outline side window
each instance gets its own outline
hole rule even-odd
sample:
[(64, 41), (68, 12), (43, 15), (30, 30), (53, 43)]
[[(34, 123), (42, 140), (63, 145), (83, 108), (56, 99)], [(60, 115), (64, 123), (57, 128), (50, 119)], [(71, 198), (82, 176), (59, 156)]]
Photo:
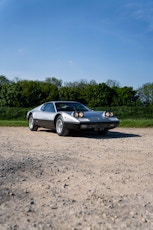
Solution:
[(55, 112), (55, 111), (54, 107), (52, 103), (46, 103), (42, 108), (43, 111), (48, 112)]

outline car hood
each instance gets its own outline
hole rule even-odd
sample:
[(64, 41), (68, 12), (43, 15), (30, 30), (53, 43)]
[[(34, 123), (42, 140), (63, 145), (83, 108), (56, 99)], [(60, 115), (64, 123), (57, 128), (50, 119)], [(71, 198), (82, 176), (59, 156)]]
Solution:
[(97, 120), (102, 119), (105, 118), (103, 116), (104, 112), (102, 111), (96, 111), (98, 112), (92, 111), (88, 111), (84, 112), (84, 118), (87, 118), (91, 120), (94, 119), (92, 120), (99, 119)]
[(105, 117), (104, 115), (105, 111), (86, 111), (88, 112), (84, 112), (84, 116), (81, 120), (81, 118), (78, 120), (82, 121), (89, 120), (91, 122), (102, 122), (100, 121), (105, 122), (105, 121), (107, 122), (108, 120), (112, 121), (116, 121), (118, 120), (115, 116), (111, 117)]

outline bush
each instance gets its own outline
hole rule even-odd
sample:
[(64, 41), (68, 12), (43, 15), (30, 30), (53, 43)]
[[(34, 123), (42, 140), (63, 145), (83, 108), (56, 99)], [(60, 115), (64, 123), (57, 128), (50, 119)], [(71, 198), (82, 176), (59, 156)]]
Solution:
[[(125, 106), (122, 106), (118, 107), (99, 107), (91, 108), (98, 111), (112, 111), (116, 117), (117, 116), (120, 119), (152, 119), (153, 117), (153, 106), (139, 106), (133, 107)], [(27, 111), (31, 109), (32, 108), (26, 108), (8, 107), (0, 107), (0, 120), (25, 120)]]
[(100, 111), (112, 111), (116, 117), (117, 116), (120, 119), (134, 119), (139, 118), (146, 119), (153, 118), (153, 106), (137, 106), (133, 107), (127, 106), (121, 106), (119, 107), (100, 107), (94, 108), (95, 110)]
[(26, 114), (29, 109), (25, 108), (9, 107), (0, 107), (0, 120), (25, 120), (26, 118)]

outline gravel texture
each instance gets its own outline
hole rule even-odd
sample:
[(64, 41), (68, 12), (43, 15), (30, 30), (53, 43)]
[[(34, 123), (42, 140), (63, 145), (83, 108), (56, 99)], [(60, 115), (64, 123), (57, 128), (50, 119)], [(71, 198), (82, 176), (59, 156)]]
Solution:
[(117, 128), (108, 132), (107, 136), (102, 136), (92, 133), (89, 134), (85, 133), (74, 133), (67, 137), (60, 137), (55, 133), (44, 129), (40, 129), (36, 132), (32, 132), (26, 127), (0, 127), (0, 229), (5, 230), (48, 230), (50, 229), (71, 230), (124, 229), (134, 230), (138, 229), (153, 230), (153, 129)]

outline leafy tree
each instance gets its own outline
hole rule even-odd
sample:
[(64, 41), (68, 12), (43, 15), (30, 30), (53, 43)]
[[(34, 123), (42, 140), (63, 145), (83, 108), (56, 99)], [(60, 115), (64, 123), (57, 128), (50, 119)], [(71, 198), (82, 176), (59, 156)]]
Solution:
[(16, 106), (20, 106), (19, 99), (19, 97), (20, 93), (18, 88), (16, 84), (14, 83), (8, 83), (10, 84), (5, 84), (1, 85), (0, 94), (0, 105), (3, 106), (9, 106), (11, 107)]
[(39, 103), (42, 103), (46, 101), (57, 100), (59, 99), (59, 95), (58, 88), (56, 85), (48, 83), (49, 82), (43, 82), (40, 84), (41, 100)]
[(59, 89), (59, 100), (71, 100), (73, 101), (78, 100), (78, 96), (77, 89), (76, 87), (68, 87), (66, 86)]
[(23, 107), (30, 107), (38, 105), (46, 101), (54, 100), (58, 100), (58, 90), (57, 86), (51, 84), (46, 82), (35, 81), (31, 81), (23, 80), (24, 81), (20, 81), (17, 83), (20, 90), (20, 102)]
[(113, 90), (104, 83), (100, 84), (89, 84), (83, 89), (82, 100), (84, 99), (85, 105), (86, 103), (89, 107), (106, 106), (104, 105), (110, 106), (112, 100), (112, 96)]
[(113, 94), (113, 90), (108, 86), (104, 83), (99, 83), (101, 84), (96, 85), (94, 89), (93, 99), (95, 104), (94, 106), (110, 106), (112, 102)]
[(0, 76), (0, 85), (5, 84), (7, 84), (11, 82), (5, 77), (7, 76), (1, 75)]
[(120, 85), (118, 81), (114, 80), (108, 79), (106, 82), (107, 85), (112, 88), (113, 87), (120, 87)]
[(59, 88), (62, 86), (62, 80), (58, 80), (58, 79), (54, 77), (50, 78), (49, 77), (45, 79), (45, 82), (50, 83), (52, 85), (54, 85)]
[(69, 87), (76, 87), (87, 86), (88, 84), (92, 85), (96, 85), (97, 84), (95, 80), (92, 80), (88, 82), (87, 80), (81, 79), (82, 80), (71, 82), (66, 82), (65, 81), (64, 86)]
[(145, 84), (136, 91), (131, 87), (119, 87), (119, 83), (117, 81), (109, 80), (105, 83), (101, 83), (97, 84), (94, 80), (90, 81), (83, 80), (72, 82), (66, 82), (62, 87), (62, 81), (55, 78), (48, 78), (44, 81), (35, 81), (21, 80), (17, 79), (13, 81), (8, 80), (4, 75), (0, 75), (0, 106), (9, 106), (32, 107), (40, 104), (46, 101), (55, 100), (74, 100), (82, 102), (90, 107), (111, 106), (129, 106), (142, 105), (142, 103), (146, 105), (153, 105), (153, 83), (149, 83)]
[[(92, 80), (89, 82), (85, 80), (79, 80), (81, 81), (69, 82), (65, 83), (65, 86), (63, 90), (61, 87), (60, 94), (60, 98), (61, 96), (61, 91), (63, 95), (63, 92), (66, 97), (61, 97), (63, 98), (67, 98), (68, 101), (70, 97), (72, 101), (73, 100), (76, 100), (81, 102), (85, 104), (88, 104), (88, 97), (90, 97), (89, 95), (91, 88), (93, 88), (97, 83), (93, 80)], [(90, 87), (90, 91), (89, 89)]]
[(141, 102), (144, 104), (149, 105), (153, 105), (153, 83), (147, 83), (145, 84), (140, 88), (137, 90), (137, 92)]
[(75, 88), (76, 88), (77, 95), (76, 99), (77, 98), (76, 100), (80, 101), (82, 103), (87, 104), (86, 97), (88, 84), (90, 83), (86, 82), (88, 81), (83, 80), (79, 81)]
[(25, 107), (29, 107), (37, 105), (41, 98), (41, 96), (40, 83), (37, 81), (32, 81), (25, 80), (17, 82), (18, 88), (19, 86), (20, 94), (20, 102), (21, 106)]
[(135, 94), (137, 93), (134, 89), (133, 91), (133, 87), (129, 87), (125, 86), (126, 87), (113, 87), (114, 93), (114, 95), (112, 105), (119, 106), (124, 106), (122, 105), (128, 106), (135, 105), (136, 102), (138, 98), (139, 97)]

